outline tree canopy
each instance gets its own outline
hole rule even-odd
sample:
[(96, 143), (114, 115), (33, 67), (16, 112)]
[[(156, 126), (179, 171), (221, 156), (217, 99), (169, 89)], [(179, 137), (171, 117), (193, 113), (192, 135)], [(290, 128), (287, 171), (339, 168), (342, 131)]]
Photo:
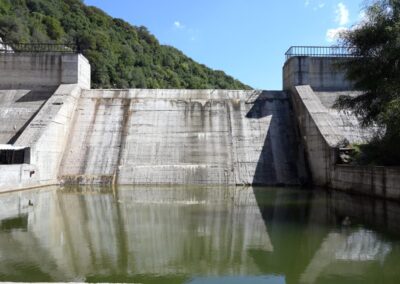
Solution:
[(112, 18), (101, 10), (95, 7), (87, 6), (80, 0), (0, 0), (0, 36), (5, 42), (40, 43), (46, 42), (53, 43), (77, 43), (92, 65), (92, 84), (94, 88), (177, 88), (200, 89), (212, 88), (221, 89), (249, 89), (249, 87), (220, 71), (214, 71), (204, 65), (197, 63), (178, 50), (170, 46), (160, 45), (157, 39), (143, 26), (139, 27), (133, 26), (121, 19)]
[(355, 97), (340, 97), (336, 104), (339, 108), (352, 110), (358, 117), (364, 126), (377, 125), (381, 130), (370, 144), (363, 147), (368, 161), (388, 165), (400, 165), (400, 44), (400, 0), (376, 0), (366, 8), (365, 20), (355, 27), (341, 35), (342, 43), (348, 47), (354, 57), (346, 61), (341, 65), (346, 70), (348, 78), (354, 82), (355, 88), (362, 91), (362, 95)]

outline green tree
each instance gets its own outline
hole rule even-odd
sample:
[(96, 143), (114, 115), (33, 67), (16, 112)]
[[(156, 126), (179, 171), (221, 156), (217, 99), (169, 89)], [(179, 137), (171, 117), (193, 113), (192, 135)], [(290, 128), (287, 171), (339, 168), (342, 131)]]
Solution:
[(352, 110), (364, 126), (377, 125), (381, 130), (370, 144), (364, 147), (368, 160), (389, 165), (400, 164), (400, 158), (400, 112), (400, 0), (375, 0), (366, 10), (366, 19), (355, 28), (344, 33), (341, 36), (344, 45), (348, 47), (354, 57), (344, 62), (341, 67), (345, 68), (348, 78), (354, 82), (355, 88), (363, 92), (357, 97), (341, 96), (336, 104), (339, 108)]
[(49, 37), (53, 40), (59, 40), (64, 33), (63, 29), (61, 26), (59, 21), (54, 18), (49, 16), (45, 16), (43, 19), (43, 22), (46, 27), (47, 33)]

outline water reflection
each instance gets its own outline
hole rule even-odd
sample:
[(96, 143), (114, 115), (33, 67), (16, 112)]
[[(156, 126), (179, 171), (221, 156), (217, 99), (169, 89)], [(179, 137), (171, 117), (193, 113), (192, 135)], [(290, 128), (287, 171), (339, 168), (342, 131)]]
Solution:
[(379, 279), (381, 283), (395, 283), (400, 275), (397, 265), (400, 255), (398, 239), (400, 208), (397, 204), (350, 196), (340, 193), (269, 188), (212, 187), (152, 187), (86, 188), (59, 189), (54, 188), (0, 195), (0, 281), (73, 281), (161, 283), (339, 283), (373, 282)]

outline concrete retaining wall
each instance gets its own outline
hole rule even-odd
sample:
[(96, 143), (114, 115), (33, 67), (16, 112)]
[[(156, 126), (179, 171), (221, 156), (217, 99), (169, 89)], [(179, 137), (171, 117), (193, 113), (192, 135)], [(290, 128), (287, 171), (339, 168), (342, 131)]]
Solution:
[[(58, 183), (57, 176), (78, 99), (82, 89), (90, 89), (90, 64), (82, 55), (72, 54), (44, 53), (11, 53), (9, 54), (0, 54), (0, 123), (5, 124), (0, 127), (0, 143), (7, 143), (30, 148), (30, 156), (26, 157), (25, 165), (2, 165), (0, 176), (0, 189), (10, 190), (41, 185)], [(29, 168), (30, 174), (29, 178), (25, 175)]]
[(346, 59), (341, 58), (311, 57), (299, 56), (297, 57), (293, 57), (287, 60), (283, 68), (283, 90), (289, 91), (292, 87), (302, 85), (310, 85), (314, 91), (331, 91), (352, 90), (352, 83), (347, 80), (344, 71), (338, 69), (335, 64)]
[(39, 175), (37, 169), (34, 165), (22, 164), (20, 165), (0, 165), (0, 192), (7, 191), (11, 189), (15, 190), (20, 188), (39, 185)]
[(292, 102), (295, 113), (302, 138), (306, 151), (313, 182), (317, 185), (322, 186), (329, 186), (331, 179), (333, 166), (338, 162), (338, 149), (341, 145), (346, 144), (346, 139), (340, 130), (335, 120), (331, 118), (327, 109), (321, 103), (319, 99), (312, 90), (310, 86), (298, 86), (293, 88), (292, 97)]
[(85, 91), (80, 99), (73, 128), (60, 172), (60, 177), (64, 183), (110, 183), (114, 181), (120, 184), (300, 184), (299, 168), (305, 168), (298, 165), (298, 146), (288, 96), (282, 92), (265, 92), (210, 90), (92, 90)]
[(30, 163), (35, 165), (38, 169), (40, 178), (38, 180), (42, 183), (58, 183), (57, 176), (60, 163), (64, 152), (77, 102), (81, 92), (80, 87), (76, 84), (61, 85), (48, 101), (43, 106), (40, 111), (30, 123), (15, 143), (14, 146), (19, 146), (30, 147), (31, 150)]
[(343, 126), (338, 124), (336, 119), (330, 115), (330, 110), (324, 106), (318, 96), (315, 94), (310, 86), (298, 86), (293, 88), (292, 97), (293, 106), (297, 117), (298, 123), (307, 154), (309, 166), (311, 172), (313, 183), (318, 186), (322, 186), (354, 193), (376, 196), (384, 198), (400, 200), (400, 168), (376, 167), (367, 167), (352, 165), (344, 165), (338, 164), (339, 160), (339, 148), (344, 146), (348, 143), (347, 138), (342, 132)]
[(386, 167), (358, 166), (346, 165), (336, 165), (334, 169), (334, 174), (332, 179), (331, 188), (338, 189), (354, 193), (360, 193), (375, 196), (379, 196), (384, 198), (400, 200), (400, 168)]
[(357, 118), (353, 113), (349, 111), (339, 110), (333, 107), (337, 99), (341, 96), (357, 96), (361, 94), (361, 92), (354, 91), (350, 91), (338, 92), (314, 92), (323, 105), (325, 106), (331, 118), (336, 121), (336, 126), (351, 144), (361, 144), (368, 143), (375, 135), (378, 129), (373, 127), (362, 127), (360, 122)]
[(81, 55), (73, 54), (39, 53), (6, 53), (0, 55), (0, 89), (39, 89), (42, 87), (57, 86), (61, 84), (77, 84), (84, 89), (90, 89), (90, 65), (86, 58)]

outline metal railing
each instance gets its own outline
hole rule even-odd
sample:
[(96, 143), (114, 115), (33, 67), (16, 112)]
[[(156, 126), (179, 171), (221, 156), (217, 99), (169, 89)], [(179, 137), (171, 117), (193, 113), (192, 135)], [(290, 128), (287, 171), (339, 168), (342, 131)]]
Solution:
[(287, 60), (292, 57), (299, 56), (322, 57), (354, 57), (352, 52), (353, 48), (349, 47), (337, 46), (329, 46), (331, 47), (325, 46), (291, 46), (285, 54)]
[(21, 52), (34, 53), (48, 52), (61, 53), (78, 53), (79, 49), (77, 45), (73, 44), (62, 44), (40, 43), (16, 43), (0, 42), (0, 53), (17, 53)]

